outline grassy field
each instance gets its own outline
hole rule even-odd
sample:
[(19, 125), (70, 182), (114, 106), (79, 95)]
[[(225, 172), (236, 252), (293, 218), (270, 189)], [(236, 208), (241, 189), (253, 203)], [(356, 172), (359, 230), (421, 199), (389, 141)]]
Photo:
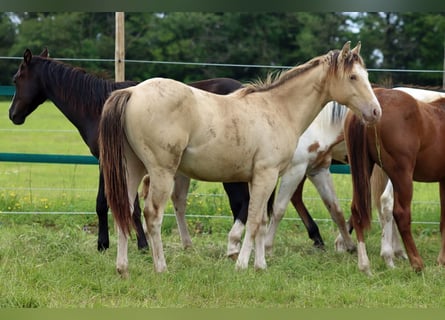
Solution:
[[(169, 272), (162, 274), (154, 274), (150, 252), (139, 252), (133, 238), (129, 248), (130, 278), (124, 281), (115, 273), (116, 237), (111, 227), (111, 249), (104, 253), (96, 252), (96, 217), (94, 213), (97, 187), (98, 167), (94, 165), (68, 165), (13, 163), (0, 163), (0, 308), (11, 307), (251, 307), (366, 308), (386, 307), (394, 308), (431, 308), (444, 307), (445, 268), (435, 265), (440, 243), (438, 228), (439, 212), (437, 184), (416, 184), (413, 205), (414, 236), (426, 266), (425, 272), (415, 275), (407, 261), (397, 261), (397, 269), (388, 270), (379, 256), (380, 232), (379, 224), (374, 224), (367, 241), (374, 276), (369, 278), (358, 272), (356, 255), (334, 253), (333, 244), (337, 231), (312, 186), (308, 182), (304, 195), (307, 206), (318, 222), (327, 247), (325, 251), (313, 249), (300, 220), (295, 220), (297, 214), (290, 208), (279, 230), (273, 254), (267, 258), (268, 270), (256, 273), (251, 266), (247, 271), (235, 272), (233, 262), (225, 257), (227, 234), (232, 222), (227, 200), (219, 183), (194, 183), (188, 199), (188, 224), (193, 237), (194, 249), (184, 251), (181, 247), (174, 217), (166, 215), (163, 226), (163, 240)], [(46, 104), (33, 113), (22, 127), (12, 125), (7, 116), (8, 103), (0, 103), (0, 142), (2, 152), (89, 154), (75, 129), (52, 104)], [(344, 210), (348, 217), (351, 192), (349, 175), (334, 175), (335, 184)], [(72, 212), (69, 214), (54, 214), (54, 212)], [(172, 214), (171, 204), (166, 212)]]

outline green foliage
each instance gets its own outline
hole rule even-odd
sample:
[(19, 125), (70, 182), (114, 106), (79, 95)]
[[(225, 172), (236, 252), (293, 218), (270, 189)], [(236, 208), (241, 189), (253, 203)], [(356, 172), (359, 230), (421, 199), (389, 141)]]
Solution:
[(106, 253), (97, 253), (95, 246), (96, 236), (84, 228), (85, 216), (70, 217), (63, 223), (49, 224), (52, 218), (30, 217), (28, 221), (17, 221), (15, 217), (0, 215), (0, 308), (91, 308), (95, 307), (174, 308), (351, 308), (443, 308), (445, 304), (443, 293), (445, 269), (435, 265), (439, 239), (435, 236), (421, 236), (415, 229), (415, 237), (426, 263), (425, 273), (417, 274), (412, 271), (407, 261), (397, 261), (397, 269), (388, 270), (379, 256), (380, 233), (376, 230), (367, 237), (368, 250), (374, 273), (370, 279), (358, 271), (356, 255), (335, 253), (332, 245), (337, 230), (322, 222), (320, 226), (328, 245), (325, 251), (312, 248), (304, 232), (285, 220), (281, 227), (273, 254), (268, 256), (268, 270), (260, 272), (254, 271), (251, 264), (247, 271), (235, 272), (234, 262), (225, 257), (228, 223), (225, 231), (193, 236), (194, 249), (184, 251), (181, 247), (177, 234), (163, 234), (164, 247), (169, 271), (161, 275), (154, 272), (150, 254), (138, 252), (133, 238), (129, 243), (130, 279), (122, 280), (115, 271), (116, 234), (111, 230), (111, 248)]
[[(282, 12), (278, 13), (244, 12), (169, 12), (165, 13), (143, 12), (127, 12), (125, 18), (126, 60), (155, 61), (198, 62), (276, 66), (294, 66), (333, 49), (340, 49), (346, 40), (362, 41), (362, 55), (369, 68), (410, 69), (438, 70), (443, 69), (445, 25), (444, 13), (390, 13), (365, 12), (352, 14), (325, 12)], [(32, 13), (3, 13), (0, 18), (0, 39), (3, 43), (0, 54), (21, 57), (26, 47), (37, 54), (46, 46), (53, 57), (76, 58), (114, 59), (115, 13), (61, 12)], [(272, 68), (227, 67), (199, 66), (177, 64), (126, 62), (126, 78), (139, 81), (158, 76), (167, 77), (187, 82), (216, 77), (229, 77), (244, 81), (251, 81), (270, 72)], [(442, 73), (401, 73), (371, 72), (371, 81), (383, 84), (398, 84), (402, 83), (437, 86), (442, 84)], [(114, 78), (114, 63), (77, 61), (73, 64), (108, 78)], [(8, 86), (18, 65), (9, 61), (0, 61), (4, 68), (0, 78), (0, 84)]]

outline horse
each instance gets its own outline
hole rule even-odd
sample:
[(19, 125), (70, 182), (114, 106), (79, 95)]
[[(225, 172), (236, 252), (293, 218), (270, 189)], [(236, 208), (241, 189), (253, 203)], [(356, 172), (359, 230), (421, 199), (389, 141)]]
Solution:
[[(342, 236), (342, 247), (337, 247), (337, 250), (355, 251), (355, 245), (349, 233), (344, 216), (338, 201), (329, 169), (336, 146), (343, 141), (343, 125), (345, 116), (348, 109), (344, 106), (330, 101), (321, 111), (300, 137), (289, 167), (282, 176), (278, 192), (274, 203), (265, 241), (266, 250), (271, 251), (278, 224), (282, 220), (289, 201), (291, 201), (301, 218), (307, 230), (309, 238), (313, 240), (315, 248), (324, 248), (324, 244), (317, 225), (312, 218), (302, 200), (303, 181), (307, 176), (317, 189), (325, 205), (338, 227)], [(238, 255), (242, 233), (244, 230), (245, 222), (238, 218), (229, 234), (228, 256)], [(345, 157), (338, 157), (341, 162)], [(342, 155), (346, 152), (337, 152)]]
[[(378, 166), (374, 166), (371, 178), (371, 191), (373, 203), (377, 209), (379, 215), (379, 219), (382, 229), (381, 250), (380, 254), (383, 258), (387, 266), (391, 268), (395, 268), (394, 257), (399, 257), (407, 260), (407, 256), (403, 248), (398, 235), (397, 227), (393, 218), (393, 208), (394, 204), (393, 191), (393, 187), (391, 182), (383, 170)], [(394, 87), (393, 89), (402, 91), (409, 94), (416, 99), (426, 103), (429, 103), (442, 98), (445, 98), (445, 92), (441, 91), (415, 87)]]
[(161, 227), (165, 206), (173, 187), (175, 176), (178, 172), (188, 177), (203, 181), (250, 182), (250, 197), (245, 237), (234, 268), (241, 270), (246, 269), (254, 244), (255, 248), (254, 268), (266, 270), (265, 250), (266, 214), (266, 203), (274, 189), (278, 178), (287, 169), (300, 136), (328, 101), (334, 100), (351, 108), (367, 123), (374, 123), (381, 117), (381, 109), (370, 85), (366, 68), (360, 54), (360, 44), (351, 50), (349, 41), (339, 50), (334, 50), (284, 72), (276, 79), (260, 84), (252, 84), (227, 95), (215, 95), (167, 78), (151, 78), (131, 88), (114, 91), (105, 103), (99, 127), (100, 164), (104, 174), (106, 196), (117, 225), (118, 241), (116, 268), (119, 274), (124, 277), (128, 276), (127, 240), (131, 230), (133, 206), (129, 200), (135, 197), (142, 178), (148, 173), (150, 180), (149, 192), (143, 209), (152, 253), (154, 270), (161, 273), (167, 270), (161, 238)]
[[(52, 101), (55, 105), (79, 131), (80, 135), (89, 148), (92, 155), (99, 159), (98, 132), (99, 123), (104, 102), (111, 92), (117, 89), (125, 88), (136, 85), (135, 81), (116, 82), (105, 80), (88, 73), (81, 69), (49, 58), (47, 48), (38, 56), (33, 56), (30, 50), (25, 49), (23, 59), (13, 79), (16, 91), (9, 109), (9, 118), (15, 124), (20, 125), (24, 123), (27, 116), (31, 114), (41, 104), (47, 100)], [(103, 171), (99, 168), (99, 181), (96, 202), (96, 211), (98, 218), (98, 232), (97, 249), (101, 251), (109, 248), (108, 218), (108, 206), (104, 191)], [(190, 246), (191, 242), (184, 218), (185, 205), (186, 201), (183, 196), (183, 189), (188, 190), (188, 185), (178, 185), (172, 197), (177, 213), (178, 224), (184, 247)], [(189, 85), (220, 94), (226, 94), (239, 88), (243, 85), (236, 80), (225, 78), (216, 78), (192, 83)], [(135, 211), (133, 217), (136, 230), (138, 248), (143, 249), (148, 246), (140, 219), (141, 215), (138, 198), (136, 196), (134, 204)]]
[[(314, 246), (318, 248), (324, 248), (324, 244), (317, 225), (304, 204), (302, 194), (305, 178), (309, 177), (319, 193), (326, 207), (341, 231), (335, 242), (336, 251), (345, 251), (352, 252), (355, 248), (348, 234), (353, 232), (349, 222), (345, 225), (343, 213), (339, 205), (329, 169), (332, 160), (346, 165), (348, 156), (343, 133), (343, 127), (348, 109), (343, 106), (330, 102), (321, 112), (301, 137), (294, 155), (291, 168), (282, 176), (282, 180), (272, 213), (266, 240), (266, 249), (271, 250), (275, 233), (279, 223), (282, 219), (287, 205), (290, 199), (301, 218), (307, 230), (309, 236), (314, 242)], [(371, 177), (371, 189), (375, 206), (379, 214), (379, 219), (382, 228), (381, 255), (388, 267), (395, 268), (394, 257), (407, 258), (399, 238), (392, 216), (392, 186), (390, 181), (378, 167), (375, 167)], [(408, 87), (397, 87), (393, 89), (405, 91), (423, 102), (430, 102), (445, 97), (445, 92)], [(345, 241), (344, 234), (348, 235)]]
[(424, 263), (417, 250), (411, 231), (411, 203), (413, 192), (413, 181), (428, 182), (439, 182), (439, 186), (441, 202), (441, 216), (440, 229), (442, 240), (442, 245), (437, 259), (438, 265), (445, 265), (445, 165), (441, 160), (445, 154), (445, 146), (442, 139), (445, 134), (445, 98), (440, 98), (429, 103), (418, 100), (411, 95), (401, 90), (379, 88), (374, 90), (383, 112), (380, 121), (372, 126), (366, 126), (354, 114), (349, 114), (345, 121), (345, 139), (348, 150), (353, 188), (353, 197), (351, 205), (351, 218), (353, 227), (356, 231), (358, 259), (358, 269), (368, 275), (372, 274), (364, 240), (364, 230), (369, 229), (371, 216), (369, 182), (372, 169), (376, 165), (382, 169), (391, 181), (393, 192), (393, 205), (392, 212), (409, 260), (412, 267), (417, 273), (424, 269)]

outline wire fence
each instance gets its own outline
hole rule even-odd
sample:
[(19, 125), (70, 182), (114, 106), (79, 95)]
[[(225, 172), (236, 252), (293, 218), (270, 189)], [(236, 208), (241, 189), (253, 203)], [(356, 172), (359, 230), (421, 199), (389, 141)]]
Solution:
[[(287, 69), (294, 67), (292, 66), (267, 65), (249, 64), (216, 63), (200, 62), (167, 61), (149, 60), (135, 60), (127, 59), (124, 63), (155, 64), (186, 65), (205, 67), (229, 67), (252, 68)], [(11, 211), (2, 211), (1, 214), (22, 215), (34, 215), (38, 214), (51, 215), (69, 214), (84, 215), (94, 215), (97, 213), (90, 211), (53, 211), (49, 212), (45, 211)], [(22, 128), (0, 128), (0, 132), (27, 133), (43, 132), (50, 133), (73, 133), (77, 134), (77, 130), (47, 129), (42, 130)], [(368, 72), (388, 72), (411, 73), (438, 73), (445, 74), (444, 70), (407, 69), (381, 69), (369, 68)], [(52, 58), (56, 60), (74, 62), (101, 62), (114, 63), (115, 59), (110, 59), (56, 58)], [(201, 213), (187, 214), (187, 218), (205, 218), (228, 219), (232, 219), (232, 215), (209, 215)], [(413, 201), (413, 205), (417, 204), (440, 207), (439, 201)], [(217, 194), (196, 194), (189, 194), (195, 196), (210, 197), (210, 196), (223, 198), (227, 196), (223, 193)], [(69, 189), (64, 188), (63, 190), (79, 191), (88, 193), (90, 194), (98, 190), (92, 189), (87, 188), (81, 189)], [(10, 57), (0, 56), (0, 60), (16, 60), (21, 61), (23, 57)], [(416, 224), (439, 224), (439, 222), (431, 221), (412, 221)], [(321, 202), (321, 198), (311, 197), (305, 197), (305, 201), (314, 201)], [(328, 218), (315, 218), (314, 221), (325, 222), (333, 222)], [(34, 188), (34, 190), (45, 191), (57, 190), (57, 188)], [(302, 221), (297, 217), (291, 217), (287, 216), (283, 219), (293, 221)], [(343, 203), (348, 203), (352, 200), (350, 198), (338, 199)], [(14, 190), (21, 191), (26, 191), (30, 189), (18, 187)], [(0, 187), (0, 191), (10, 190), (10, 188)], [(174, 213), (166, 213), (166, 216), (174, 217)], [(374, 223), (378, 223), (378, 220), (374, 220)]]
[[(219, 63), (199, 62), (169, 61), (155, 60), (143, 60), (125, 59), (124, 62), (127, 63), (150, 64), (159, 64), (180, 65), (184, 65), (206, 67), (229, 67), (252, 68), (284, 69), (289, 69), (295, 66), (268, 65), (252, 64)], [(445, 70), (416, 69), (400, 69), (378, 68), (366, 68), (370, 72), (384, 72), (407, 73), (445, 73)], [(51, 57), (55, 60), (71, 62), (103, 62), (114, 63), (116, 59), (90, 58), (63, 58)], [(0, 56), (0, 60), (17, 60), (21, 61), (24, 57), (16, 57)]]

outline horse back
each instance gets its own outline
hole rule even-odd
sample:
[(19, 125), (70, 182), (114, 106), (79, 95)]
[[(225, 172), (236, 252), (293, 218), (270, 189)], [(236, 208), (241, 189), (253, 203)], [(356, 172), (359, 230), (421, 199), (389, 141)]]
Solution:
[[(273, 111), (258, 107), (254, 99), (249, 100), (250, 104), (241, 100), (249, 98), (231, 94), (223, 96), (207, 92), (170, 79), (154, 78), (145, 81), (134, 87), (127, 89), (133, 91), (127, 107), (125, 123), (129, 141), (133, 141), (132, 146), (137, 155), (147, 163), (155, 162), (163, 166), (167, 165), (173, 169), (177, 168), (186, 175), (199, 180), (231, 182), (229, 181), (249, 181), (253, 171), (252, 158), (261, 159), (264, 166), (278, 166), (283, 170), (290, 160), (296, 145), (295, 138), (288, 132), (281, 134), (284, 129), (277, 127), (280, 121), (270, 121), (266, 114)], [(279, 149), (288, 151), (278, 153), (274, 151)], [(139, 128), (138, 132), (130, 128)]]

